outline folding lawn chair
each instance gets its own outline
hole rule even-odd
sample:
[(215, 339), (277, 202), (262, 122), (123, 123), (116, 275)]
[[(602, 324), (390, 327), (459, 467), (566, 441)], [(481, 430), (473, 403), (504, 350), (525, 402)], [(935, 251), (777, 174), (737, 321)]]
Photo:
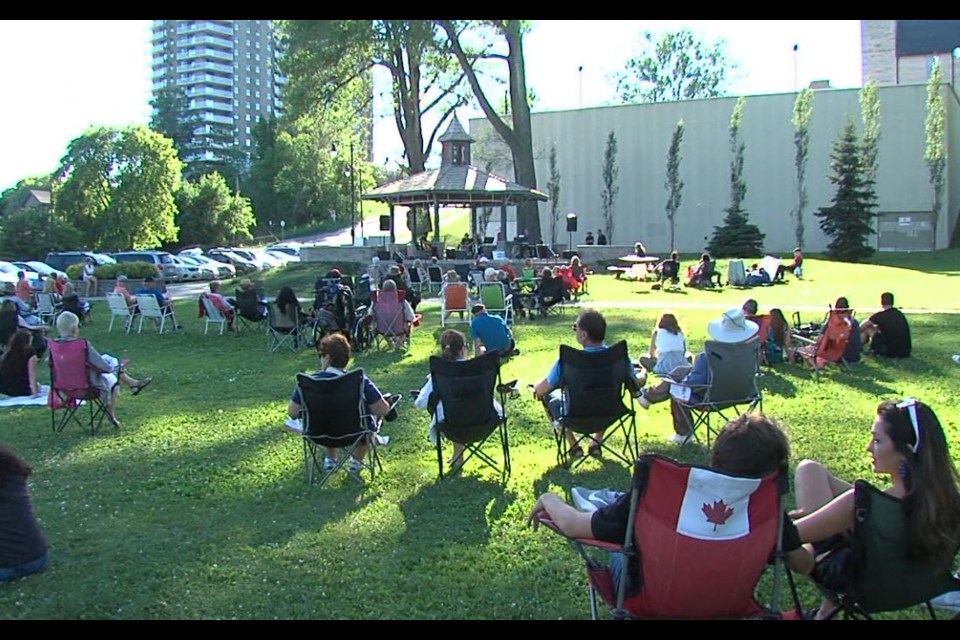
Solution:
[(386, 346), (396, 349), (409, 349), (411, 326), (404, 314), (404, 292), (379, 290), (371, 294), (372, 309), (374, 318), (374, 340), (378, 350), (382, 349)]
[(821, 330), (814, 340), (813, 345), (809, 344), (809, 339), (799, 338), (798, 341), (807, 342), (806, 346), (800, 347), (797, 351), (813, 368), (815, 379), (819, 379), (819, 375), (828, 364), (836, 364), (842, 367), (845, 371), (849, 371), (849, 365), (843, 357), (850, 338), (851, 326), (847, 319), (836, 310), (831, 309), (828, 313)]
[[(781, 499), (787, 488), (785, 469), (761, 479), (734, 476), (701, 466), (679, 463), (659, 455), (647, 454), (636, 460), (629, 500), (629, 515), (623, 545), (588, 539), (571, 539), (586, 562), (592, 618), (598, 620), (597, 593), (615, 619), (669, 619), (780, 618), (780, 577), (783, 571), (782, 537), (783, 513)], [(596, 558), (596, 550), (623, 553), (627, 569), (617, 585), (610, 568)], [(774, 569), (768, 605), (761, 605), (756, 596), (759, 580), (772, 559)], [(544, 512), (539, 521), (560, 533)], [(795, 590), (794, 601), (799, 610)]]
[[(509, 444), (507, 430), (506, 399), (513, 386), (500, 384), (500, 357), (498, 351), (492, 350), (478, 357), (462, 361), (453, 361), (434, 356), (430, 357), (430, 370), (433, 390), (427, 406), (432, 416), (437, 414), (438, 406), (442, 406), (442, 419), (437, 420), (437, 454), (439, 480), (443, 481), (443, 437), (466, 447), (462, 459), (463, 464), (475, 456), (506, 478), (510, 473)], [(497, 434), (502, 455), (502, 465), (482, 449), (493, 434)], [(499, 415), (493, 404), (494, 393), (499, 393), (503, 416)]]
[(445, 284), (441, 292), (441, 326), (445, 326), (452, 321), (449, 318), (450, 314), (455, 313), (459, 314), (459, 322), (470, 322), (466, 317), (469, 310), (469, 294), (467, 284), (462, 282), (451, 282)]
[(176, 320), (172, 306), (168, 305), (161, 306), (155, 296), (144, 294), (136, 295), (137, 304), (140, 315), (140, 321), (138, 325), (138, 333), (141, 333), (143, 324), (145, 319), (152, 319), (157, 327), (158, 333), (163, 333), (166, 322), (169, 318), (172, 326), (171, 330), (175, 330), (177, 325)]
[[(51, 377), (51, 386), (48, 396), (48, 405), (51, 410), (51, 424), (54, 432), (61, 432), (71, 420), (82, 428), (89, 428), (91, 435), (95, 434), (102, 422), (107, 417), (106, 408), (101, 397), (101, 389), (90, 384), (87, 370), (92, 368), (88, 361), (88, 343), (85, 339), (65, 340), (67, 341), (53, 340), (48, 341), (48, 348)], [(78, 410), (83, 403), (89, 407), (89, 419), (85, 426), (78, 415)], [(62, 412), (58, 422), (57, 411)]]
[(671, 399), (685, 409), (690, 428), (691, 439), (698, 439), (697, 430), (703, 425), (706, 430), (706, 445), (710, 446), (711, 435), (717, 432), (712, 420), (715, 413), (723, 425), (734, 418), (757, 409), (762, 412), (762, 393), (756, 381), (759, 370), (759, 339), (743, 343), (726, 343), (710, 340), (703, 343), (708, 362), (708, 382), (703, 385), (691, 385), (672, 380)]
[[(339, 376), (318, 379), (303, 373), (297, 373), (297, 384), (302, 402), (302, 436), (307, 484), (313, 484), (314, 472), (319, 475), (318, 485), (322, 486), (329, 478), (349, 460), (360, 445), (367, 444), (367, 449), (362, 470), (368, 471), (372, 483), (378, 470), (383, 471), (377, 449), (384, 440), (378, 433), (382, 419), (369, 413), (364, 397), (364, 373), (362, 369), (356, 369)], [(324, 447), (340, 449), (336, 466), (327, 472), (323, 471)], [(400, 401), (401, 396), (391, 396), (393, 408)], [(366, 484), (360, 476), (350, 474), (362, 485)]]
[(935, 619), (936, 615), (932, 601), (939, 596), (960, 590), (960, 581), (946, 570), (936, 571), (927, 565), (907, 558), (907, 520), (903, 508), (902, 501), (874, 487), (864, 480), (857, 480), (854, 487), (855, 513), (851, 552), (850, 585), (841, 593), (821, 585), (822, 574), (815, 568), (811, 576), (823, 592), (840, 606), (831, 616), (839, 614), (846, 618), (871, 618), (871, 614), (905, 609), (924, 604), (930, 617)]
[(285, 346), (296, 353), (304, 344), (303, 327), (298, 307), (292, 305), (288, 306), (286, 313), (281, 312), (276, 302), (274, 301), (267, 304), (268, 314), (267, 346), (269, 352), (274, 352)]
[(124, 328), (125, 332), (129, 333), (132, 328), (133, 321), (139, 307), (131, 308), (123, 294), (110, 292), (105, 295), (111, 315), (110, 322), (108, 326), (108, 332), (111, 332), (114, 322), (117, 317), (123, 318)]
[(559, 276), (545, 281), (541, 279), (539, 289), (534, 297), (535, 304), (539, 312), (540, 316), (544, 317), (552, 313), (558, 313), (563, 314), (565, 309), (566, 290), (563, 281)]
[(441, 290), (443, 282), (443, 275), (441, 267), (432, 265), (428, 267), (428, 276), (429, 280), (427, 284), (429, 293), (435, 289), (439, 292)]
[(239, 336), (241, 332), (253, 330), (263, 331), (267, 325), (266, 309), (259, 293), (254, 289), (236, 289), (234, 298), (236, 309), (235, 313), (237, 334)]
[(36, 293), (37, 310), (37, 314), (42, 324), (52, 325), (59, 311), (53, 297), (52, 293)]
[(503, 285), (498, 282), (493, 283), (484, 283), (479, 286), (479, 298), (490, 314), (500, 316), (509, 326), (514, 322), (513, 308), (513, 298), (512, 294), (505, 294)]
[(213, 300), (205, 293), (201, 293), (199, 299), (204, 311), (204, 335), (207, 335), (210, 324), (219, 325), (219, 334), (222, 335), (228, 324), (228, 319), (221, 310), (217, 308)]
[[(629, 363), (626, 341), (620, 341), (603, 350), (585, 351), (561, 344), (559, 349), (562, 397), (563, 401), (559, 423), (561, 428), (554, 431), (558, 464), (569, 467), (571, 461), (563, 430), (571, 430), (576, 436), (576, 446), (580, 446), (595, 433), (604, 432), (600, 447), (629, 466), (638, 456), (638, 448), (633, 397), (635, 379), (625, 376), (625, 370), (633, 371)], [(610, 438), (619, 433), (623, 435), (623, 442), (620, 450), (610, 446)], [(573, 462), (574, 468), (587, 459), (582, 457)], [(624, 403), (624, 395), (629, 398), (629, 405)]]

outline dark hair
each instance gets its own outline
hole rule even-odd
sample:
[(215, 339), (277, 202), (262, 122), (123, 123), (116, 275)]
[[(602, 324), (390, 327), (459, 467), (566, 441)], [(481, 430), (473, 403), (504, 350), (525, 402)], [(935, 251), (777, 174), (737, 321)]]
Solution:
[(471, 311), (472, 314), (475, 315), (486, 311), (486, 308), (484, 304), (476, 304), (472, 306)]
[(551, 268), (545, 265), (542, 270), (541, 275), (541, 279), (550, 279), (554, 276), (553, 272)]
[(709, 262), (711, 259), (709, 253), (703, 253), (700, 260), (704, 262)]
[(837, 298), (833, 309), (849, 309), (849, 304), (848, 300), (845, 296), (841, 296)]
[(8, 477), (15, 476), (20, 476), (26, 479), (32, 472), (31, 467), (17, 456), (13, 451), (5, 445), (0, 444), (0, 487), (3, 487)]
[(742, 308), (744, 312), (750, 315), (756, 315), (758, 308), (758, 302), (754, 299), (750, 298), (743, 303)]
[(763, 414), (745, 414), (728, 422), (719, 432), (713, 446), (711, 464), (714, 469), (736, 475), (752, 477), (764, 477), (780, 469), (789, 459), (789, 441), (777, 421)]
[(300, 303), (291, 287), (289, 286), (283, 286), (279, 291), (275, 302), (278, 308), (281, 313), (287, 315), (289, 306), (292, 306), (294, 309), (300, 307)]
[(915, 407), (920, 440), (917, 444), (908, 406), (901, 408), (893, 402), (881, 402), (877, 409), (877, 414), (896, 450), (902, 455), (906, 473), (902, 473), (906, 493), (903, 500), (903, 508), (908, 520), (908, 558), (917, 561), (926, 562), (937, 569), (950, 568), (960, 537), (960, 489), (958, 485), (958, 475), (949, 454), (948, 444), (937, 416), (929, 406), (917, 401)]
[(636, 255), (642, 257), (646, 255), (646, 250), (643, 244), (637, 241), (634, 246)]
[(440, 341), (441, 357), (447, 360), (458, 360), (460, 357), (465, 347), (466, 341), (464, 334), (456, 330), (450, 329), (444, 331), (440, 337)]
[(330, 359), (329, 365), (343, 370), (348, 365), (351, 355), (351, 347), (345, 336), (339, 333), (334, 333), (326, 336), (322, 339), (317, 348), (318, 356), (328, 355)]
[(590, 341), (594, 343), (602, 343), (605, 338), (607, 324), (605, 319), (601, 313), (595, 310), (589, 309), (585, 309), (579, 313), (577, 321), (577, 326), (586, 333)]
[(660, 316), (657, 327), (666, 330), (672, 334), (677, 335), (681, 333), (681, 330), (675, 315), (670, 313), (665, 313)]
[(772, 308), (769, 312), (770, 322), (767, 340), (772, 336), (775, 343), (783, 348), (786, 334), (790, 329), (789, 324), (780, 308)]
[(671, 260), (678, 261), (679, 261), (679, 252), (675, 250), (671, 252), (670, 256)]
[(894, 295), (890, 292), (884, 292), (881, 296), (881, 305), (892, 306), (894, 305)]
[(20, 378), (26, 364), (36, 353), (32, 346), (32, 334), (23, 328), (15, 331), (6, 343), (6, 351), (0, 362), (0, 379), (13, 380)]

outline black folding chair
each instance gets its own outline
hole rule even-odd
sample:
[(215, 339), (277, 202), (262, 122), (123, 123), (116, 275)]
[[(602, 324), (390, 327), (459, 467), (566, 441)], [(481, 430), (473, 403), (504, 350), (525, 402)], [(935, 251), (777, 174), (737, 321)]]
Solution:
[[(430, 368), (433, 391), (427, 405), (431, 415), (436, 415), (438, 407), (442, 405), (443, 419), (436, 424), (438, 434), (436, 446), (440, 481), (444, 478), (442, 444), (444, 437), (465, 447), (461, 464), (475, 456), (506, 478), (510, 473), (509, 441), (507, 431), (506, 398), (513, 390), (513, 383), (504, 385), (500, 381), (500, 356), (498, 350), (492, 350), (476, 358), (462, 361), (453, 361), (434, 356), (430, 357)], [(498, 434), (502, 456), (502, 466), (483, 450), (483, 445), (494, 433)], [(499, 415), (493, 403), (495, 394), (499, 394), (503, 415)]]
[[(636, 381), (631, 377), (625, 376), (625, 371), (630, 369), (626, 341), (620, 341), (604, 350), (584, 351), (560, 344), (561, 387), (563, 394), (562, 417), (559, 421), (561, 428), (554, 432), (557, 448), (558, 463), (566, 467), (571, 463), (563, 430), (570, 430), (576, 434), (575, 449), (595, 433), (604, 432), (599, 446), (629, 466), (637, 459), (638, 451), (633, 394), (636, 389)], [(623, 433), (623, 443), (619, 450), (610, 446), (609, 438), (617, 433)], [(586, 460), (585, 456), (573, 462), (574, 468)], [(623, 402), (625, 394), (629, 399), (629, 406)]]

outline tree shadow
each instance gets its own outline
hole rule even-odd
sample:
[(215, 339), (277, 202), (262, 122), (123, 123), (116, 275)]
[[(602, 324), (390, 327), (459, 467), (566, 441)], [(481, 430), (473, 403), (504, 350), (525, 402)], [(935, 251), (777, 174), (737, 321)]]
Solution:
[(516, 497), (512, 492), (507, 492), (499, 482), (482, 479), (474, 475), (459, 475), (441, 483), (433, 483), (422, 487), (414, 494), (399, 504), (406, 530), (401, 536), (403, 541), (413, 546), (421, 546), (426, 539), (431, 541), (430, 549), (448, 543), (482, 545), (488, 542), (490, 535), (490, 526), (476, 526), (485, 519), (492, 521), (501, 517)]

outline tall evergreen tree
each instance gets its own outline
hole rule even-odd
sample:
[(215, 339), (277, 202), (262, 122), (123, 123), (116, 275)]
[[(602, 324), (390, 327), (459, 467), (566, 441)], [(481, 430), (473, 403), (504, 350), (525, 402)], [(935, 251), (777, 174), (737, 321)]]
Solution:
[(670, 228), (670, 250), (675, 249), (675, 221), (676, 213), (682, 202), (682, 192), (685, 184), (680, 178), (679, 170), (681, 159), (680, 150), (685, 128), (684, 122), (681, 118), (677, 123), (676, 127), (671, 137), (671, 143), (668, 151), (666, 177), (664, 185), (668, 193), (666, 208), (666, 213)]
[(802, 248), (804, 245), (805, 226), (804, 219), (804, 212), (808, 203), (806, 184), (806, 171), (809, 149), (809, 125), (812, 115), (813, 89), (806, 88), (797, 95), (794, 105), (792, 121), (794, 128), (795, 158), (795, 165), (797, 184), (797, 204), (794, 214), (794, 224), (796, 246)]
[(828, 246), (827, 255), (833, 259), (852, 262), (863, 260), (873, 254), (874, 250), (866, 241), (874, 232), (873, 220), (876, 216), (876, 197), (873, 190), (873, 181), (867, 176), (863, 163), (862, 147), (858, 142), (854, 123), (849, 121), (834, 144), (831, 156), (831, 168), (833, 173), (829, 178), (832, 184), (836, 185), (836, 192), (831, 206), (821, 208), (815, 215), (820, 219), (820, 229), (832, 239)]
[(616, 163), (617, 149), (617, 141), (614, 131), (609, 131), (605, 149), (602, 176), (604, 186), (601, 194), (602, 208), (605, 230), (609, 242), (613, 243), (614, 221), (614, 204), (620, 188), (617, 183), (619, 170)]
[(761, 256), (764, 236), (757, 227), (749, 222), (748, 213), (741, 208), (747, 188), (742, 176), (745, 150), (745, 146), (740, 137), (740, 129), (745, 99), (741, 96), (737, 101), (730, 120), (729, 137), (732, 158), (730, 167), (731, 195), (723, 226), (714, 228), (714, 234), (707, 246), (708, 252), (714, 257), (736, 257), (749, 258)]
[(932, 189), (933, 231), (935, 244), (940, 212), (943, 200), (943, 193), (945, 181), (944, 172), (946, 166), (947, 152), (944, 141), (945, 137), (945, 108), (941, 92), (942, 77), (939, 59), (934, 59), (928, 84), (927, 111), (925, 126), (926, 133), (925, 158), (929, 174), (929, 179)]

